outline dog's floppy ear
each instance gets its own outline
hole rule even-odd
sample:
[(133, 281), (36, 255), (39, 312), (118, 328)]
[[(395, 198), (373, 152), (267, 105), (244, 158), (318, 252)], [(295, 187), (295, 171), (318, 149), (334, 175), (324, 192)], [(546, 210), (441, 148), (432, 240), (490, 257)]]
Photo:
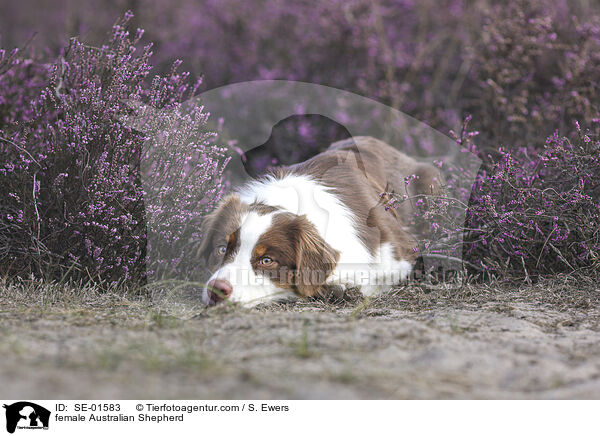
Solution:
[(309, 297), (318, 294), (326, 280), (336, 266), (340, 253), (329, 245), (325, 241), (319, 234), (314, 225), (304, 215), (296, 217), (297, 253), (295, 279), (295, 287), (296, 291), (300, 296)]

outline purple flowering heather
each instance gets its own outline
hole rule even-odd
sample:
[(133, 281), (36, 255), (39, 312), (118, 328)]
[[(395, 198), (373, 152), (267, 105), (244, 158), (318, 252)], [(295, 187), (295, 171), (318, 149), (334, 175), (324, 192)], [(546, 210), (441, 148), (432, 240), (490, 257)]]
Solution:
[(498, 4), (485, 11), (480, 37), (470, 50), (469, 60), (472, 64), (465, 92), (464, 110), (474, 115), (473, 124), (481, 133), (478, 143), (492, 150), (501, 145), (515, 150), (519, 147), (531, 145), (541, 149), (545, 137), (557, 130), (567, 133), (572, 141), (578, 137), (573, 125), (576, 120), (590, 127), (600, 119), (600, 84), (598, 72), (600, 68), (600, 12), (596, 5), (588, 7), (576, 2), (536, 0), (532, 1), (520, 0), (514, 2)]
[[(505, 277), (526, 278), (580, 270), (598, 271), (600, 258), (600, 137), (597, 130), (585, 133), (576, 122), (574, 140), (559, 135), (558, 131), (546, 139), (545, 148), (540, 151), (523, 147), (513, 151), (499, 149), (500, 157), (488, 165), (478, 174), (467, 210), (467, 219), (465, 224), (464, 257), (472, 265), (478, 266), (479, 270)], [(470, 135), (464, 130), (459, 140), (463, 146), (475, 152)]]
[[(181, 227), (205, 213), (221, 196), (222, 150), (209, 142), (212, 136), (202, 131), (207, 116), (199, 111), (192, 116), (175, 118), (164, 115), (155, 120), (164, 130), (180, 132), (177, 139), (194, 135), (194, 142), (186, 141), (171, 148), (170, 165), (181, 166), (195, 156), (201, 163), (189, 170), (184, 182), (173, 180), (172, 172), (160, 174), (158, 167), (142, 168), (141, 161), (152, 157), (157, 148), (146, 145), (155, 138), (124, 124), (124, 117), (136, 112), (130, 102), (144, 103), (155, 109), (169, 109), (168, 114), (188, 97), (196, 93), (197, 85), (189, 86), (188, 73), (178, 73), (176, 64), (168, 76), (156, 76), (149, 84), (151, 46), (137, 47), (143, 32), (139, 29), (132, 38), (125, 26), (132, 15), (126, 14), (125, 18), (113, 26), (110, 40), (99, 48), (86, 46), (74, 39), (49, 71), (27, 60), (9, 60), (11, 68), (2, 75), (0, 105), (2, 116), (0, 178), (2, 201), (0, 209), (0, 268), (4, 274), (33, 274), (50, 278), (63, 276), (67, 273), (80, 277), (116, 281), (123, 279), (138, 282), (146, 275), (147, 215), (170, 215)], [(170, 198), (170, 210), (146, 211), (143, 203), (158, 195)], [(154, 180), (172, 189), (158, 193), (142, 185), (143, 170), (155, 171)], [(171, 247), (190, 243), (184, 237), (198, 236), (159, 228), (159, 234), (169, 239)], [(200, 208), (193, 200), (204, 194), (206, 200)], [(173, 198), (181, 192), (187, 192), (187, 198)]]
[[(183, 59), (185, 68), (204, 76), (203, 88), (256, 79), (286, 79), (325, 84), (362, 94), (404, 111), (445, 132), (458, 128), (465, 113), (473, 114), (471, 124), (478, 132), (476, 148), (466, 128), (458, 136), (459, 143), (485, 161), (473, 190), (431, 206), (425, 199), (418, 199), (435, 235), (443, 241), (453, 220), (445, 218), (468, 208), (464, 253), (474, 270), (521, 276), (598, 267), (597, 214), (598, 197), (597, 136), (574, 127), (575, 119), (595, 133), (600, 123), (600, 12), (596, 3), (543, 0), (500, 2), (381, 0), (328, 1), (319, 3), (233, 0), (197, 2), (190, 0), (91, 1), (74, 9), (58, 3), (39, 4), (28, 0), (10, 5), (0, 19), (2, 42), (21, 46), (35, 30), (41, 34), (32, 44), (33, 59), (0, 51), (0, 191), (0, 266), (3, 271), (61, 275), (67, 270), (110, 279), (141, 276), (147, 244), (170, 261), (150, 267), (158, 277), (171, 268), (187, 268), (181, 245), (197, 239), (192, 226), (221, 197), (221, 176), (226, 153), (202, 127), (206, 114), (187, 112), (178, 104), (195, 91), (185, 75), (173, 70), (173, 59)], [(280, 125), (275, 150), (248, 152), (249, 167), (256, 173), (271, 165), (306, 159), (345, 132), (342, 127), (299, 112), (298, 116)], [(135, 7), (135, 24), (146, 28), (154, 45), (156, 69), (164, 76), (151, 81), (148, 49), (132, 51), (137, 46), (124, 32), (123, 23), (116, 25), (110, 43), (101, 46), (107, 26), (127, 7)], [(134, 110), (131, 100), (164, 110), (153, 124), (137, 130), (124, 121)], [(428, 156), (441, 154), (434, 146), (407, 134), (400, 146), (410, 153), (419, 150)], [(72, 35), (79, 35), (50, 67), (38, 60), (43, 49), (56, 53)], [(435, 243), (421, 248), (437, 255), (459, 255), (463, 247), (447, 247), (443, 254)], [(144, 162), (161, 161), (164, 150), (182, 150), (180, 155), (169, 156), (168, 166), (149, 167)], [(447, 169), (449, 186), (458, 183), (461, 167)], [(173, 180), (174, 167), (194, 176)], [(205, 192), (203, 202), (194, 209), (194, 192)], [(144, 227), (150, 222), (153, 241), (145, 241)], [(352, 114), (340, 114), (339, 120), (352, 118)], [(143, 178), (155, 170), (155, 179)], [(183, 208), (172, 213), (176, 202)], [(163, 134), (178, 130), (179, 136)]]

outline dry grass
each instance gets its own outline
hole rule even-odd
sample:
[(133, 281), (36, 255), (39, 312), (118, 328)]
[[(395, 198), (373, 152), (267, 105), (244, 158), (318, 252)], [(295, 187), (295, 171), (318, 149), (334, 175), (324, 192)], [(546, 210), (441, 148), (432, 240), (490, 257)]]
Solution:
[(468, 284), (457, 290), (428, 289), (417, 285), (408, 285), (388, 294), (366, 299), (353, 292), (342, 300), (311, 300), (246, 309), (229, 304), (207, 309), (187, 291), (154, 290), (151, 295), (69, 284), (55, 285), (24, 281), (5, 283), (0, 289), (0, 351), (4, 357), (0, 365), (1, 397), (150, 398), (480, 398), (550, 398), (599, 397), (600, 387), (600, 290), (596, 281), (588, 277), (561, 276), (532, 285), (488, 284)]

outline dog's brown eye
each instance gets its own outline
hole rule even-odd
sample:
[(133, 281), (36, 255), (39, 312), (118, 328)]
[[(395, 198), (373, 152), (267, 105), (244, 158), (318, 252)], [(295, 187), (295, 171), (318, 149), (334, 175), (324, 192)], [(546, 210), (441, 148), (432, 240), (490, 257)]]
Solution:
[(262, 265), (269, 265), (273, 263), (273, 259), (267, 256), (263, 257), (262, 257), (259, 262)]
[(224, 255), (226, 252), (226, 246), (218, 246), (216, 250), (218, 255)]

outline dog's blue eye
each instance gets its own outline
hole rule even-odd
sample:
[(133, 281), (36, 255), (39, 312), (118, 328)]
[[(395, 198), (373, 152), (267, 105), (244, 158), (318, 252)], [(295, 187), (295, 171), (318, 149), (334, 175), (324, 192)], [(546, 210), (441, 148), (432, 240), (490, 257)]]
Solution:
[(274, 261), (269, 257), (265, 256), (260, 259), (260, 264), (265, 265), (269, 265)]
[(226, 252), (226, 246), (220, 246), (218, 247), (217, 248), (217, 253), (221, 255), (224, 255)]

